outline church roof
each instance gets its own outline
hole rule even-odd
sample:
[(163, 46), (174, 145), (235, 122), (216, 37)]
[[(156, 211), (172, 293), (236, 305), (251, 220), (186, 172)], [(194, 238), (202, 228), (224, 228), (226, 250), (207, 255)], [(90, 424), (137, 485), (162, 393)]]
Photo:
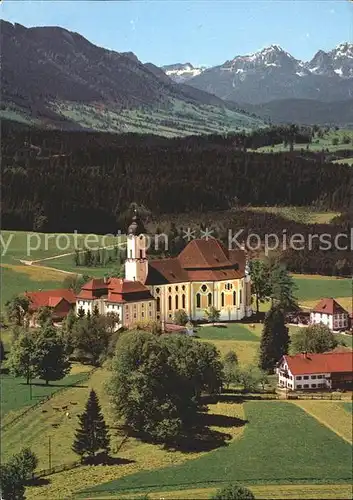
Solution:
[(245, 252), (241, 250), (234, 250), (228, 251), (219, 240), (211, 238), (192, 240), (182, 251), (178, 257), (174, 258), (153, 260), (149, 261), (148, 270), (148, 274), (145, 283), (147, 285), (152, 285), (193, 281), (218, 281), (242, 278), (245, 274)]
[(108, 278), (106, 279), (93, 279), (91, 280), (83, 286), (80, 292), (77, 296), (78, 299), (85, 299), (92, 300), (98, 298), (102, 298), (108, 302), (120, 303), (129, 302), (134, 302), (142, 300), (154, 300), (148, 288), (139, 281), (130, 281), (119, 278)]

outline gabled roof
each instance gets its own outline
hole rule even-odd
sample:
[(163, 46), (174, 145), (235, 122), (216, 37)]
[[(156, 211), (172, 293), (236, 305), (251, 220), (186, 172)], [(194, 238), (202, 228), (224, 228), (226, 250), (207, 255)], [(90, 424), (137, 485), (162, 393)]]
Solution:
[(75, 294), (72, 290), (68, 289), (53, 289), (55, 290), (50, 290), (31, 292), (26, 292), (25, 295), (29, 298), (31, 302), (30, 307), (31, 310), (35, 310), (41, 307), (56, 307), (64, 298), (70, 305), (75, 304), (76, 300)]
[(154, 300), (148, 288), (138, 281), (130, 281), (119, 278), (110, 278), (106, 279), (93, 279), (84, 285), (76, 298), (79, 299), (93, 300), (99, 298), (101, 298), (108, 302), (121, 303), (130, 302), (134, 302), (142, 300)]
[(314, 307), (313, 312), (314, 312), (333, 315), (334, 314), (348, 314), (348, 313), (337, 301), (332, 298), (324, 298)]
[(330, 373), (353, 372), (353, 352), (349, 350), (350, 351), (332, 352), (317, 354), (299, 354), (292, 356), (285, 355), (282, 359), (287, 362), (290, 372), (294, 375), (322, 373)]
[(207, 239), (196, 239), (191, 241), (176, 258), (172, 258), (153, 260), (149, 261), (148, 268), (148, 274), (145, 281), (145, 285), (153, 285), (194, 281), (218, 281), (236, 279), (244, 277), (245, 271), (245, 252), (241, 250), (228, 250), (223, 246), (221, 242), (213, 238)]

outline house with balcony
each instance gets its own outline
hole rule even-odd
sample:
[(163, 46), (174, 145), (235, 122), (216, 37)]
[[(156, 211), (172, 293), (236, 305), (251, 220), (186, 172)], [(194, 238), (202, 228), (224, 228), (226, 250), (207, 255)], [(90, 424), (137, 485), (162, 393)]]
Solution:
[(353, 354), (351, 350), (331, 352), (317, 354), (307, 353), (303, 353), (292, 356), (285, 355), (278, 364), (276, 371), (278, 379), (277, 382), (279, 388), (291, 390), (322, 390), (349, 389), (353, 388)]

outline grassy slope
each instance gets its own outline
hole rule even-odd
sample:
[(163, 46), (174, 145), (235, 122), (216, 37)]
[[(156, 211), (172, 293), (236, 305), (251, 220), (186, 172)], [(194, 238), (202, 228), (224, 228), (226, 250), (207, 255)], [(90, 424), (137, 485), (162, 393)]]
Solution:
[(189, 461), (176, 466), (150, 472), (143, 472), (122, 478), (89, 490), (90, 497), (93, 493), (108, 495), (109, 492), (132, 491), (174, 490), (187, 488), (192, 485), (198, 487), (214, 484), (220, 486), (232, 480), (247, 484), (267, 483), (301, 483), (306, 482), (321, 483), (349, 482), (352, 478), (352, 458), (350, 445), (295, 405), (287, 402), (246, 402), (245, 412), (248, 423), (242, 438), (233, 442), (228, 446), (217, 450), (194, 461)]
[(247, 130), (264, 126), (263, 121), (234, 111), (209, 105), (195, 105), (175, 99), (172, 99), (168, 108), (160, 108), (146, 111), (137, 109), (117, 111), (112, 108), (101, 110), (92, 105), (68, 102), (56, 103), (55, 111), (82, 126), (108, 132), (123, 133), (129, 132), (150, 133), (171, 137), (198, 134), (216, 133), (239, 130)]
[(312, 207), (302, 207), (288, 206), (278, 207), (275, 206), (271, 207), (251, 207), (247, 208), (248, 211), (257, 212), (265, 212), (274, 214), (293, 221), (305, 224), (321, 224), (330, 223), (332, 219), (341, 214), (338, 212), (331, 212), (319, 211)]

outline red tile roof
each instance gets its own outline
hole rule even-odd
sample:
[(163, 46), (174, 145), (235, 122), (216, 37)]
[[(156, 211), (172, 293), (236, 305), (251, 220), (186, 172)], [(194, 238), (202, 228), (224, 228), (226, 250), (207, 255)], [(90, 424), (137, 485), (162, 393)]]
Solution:
[(108, 302), (121, 303), (138, 301), (143, 300), (154, 300), (148, 288), (138, 281), (130, 281), (119, 278), (110, 278), (106, 280), (100, 279), (94, 279), (83, 286), (77, 297), (79, 299), (93, 300), (98, 298), (102, 298)]
[(218, 281), (243, 278), (245, 271), (245, 252), (241, 250), (227, 250), (220, 241), (212, 238), (208, 239), (200, 239), (191, 241), (176, 258), (149, 261), (149, 269), (145, 284), (152, 285), (193, 281)]
[(31, 302), (30, 307), (31, 310), (35, 310), (41, 307), (49, 306), (50, 307), (55, 307), (64, 299), (70, 304), (75, 304), (76, 300), (75, 294), (72, 290), (68, 289), (55, 289), (51, 290), (32, 292), (26, 292), (25, 295), (29, 298)]
[(324, 313), (332, 315), (335, 314), (348, 314), (348, 312), (336, 301), (332, 298), (324, 298), (317, 304), (313, 310), (313, 312)]
[(331, 352), (319, 354), (298, 354), (294, 356), (284, 356), (283, 359), (287, 362), (290, 372), (294, 375), (324, 373), (332, 373), (353, 372), (353, 351), (349, 350), (350, 351), (335, 352)]

